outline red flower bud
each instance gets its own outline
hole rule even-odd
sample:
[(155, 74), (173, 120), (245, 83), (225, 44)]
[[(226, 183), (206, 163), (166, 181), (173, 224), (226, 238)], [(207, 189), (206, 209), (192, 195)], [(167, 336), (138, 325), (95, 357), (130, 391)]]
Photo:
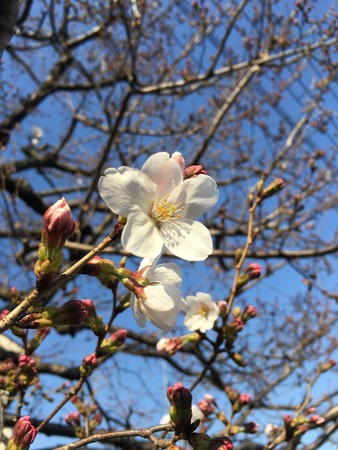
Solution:
[(36, 428), (32, 425), (30, 420), (30, 416), (24, 416), (19, 419), (14, 427), (13, 433), (13, 437), (8, 445), (8, 448), (11, 448), (11, 441), (15, 446), (16, 450), (28, 450), (31, 443), (32, 444), (35, 438), (37, 433)]

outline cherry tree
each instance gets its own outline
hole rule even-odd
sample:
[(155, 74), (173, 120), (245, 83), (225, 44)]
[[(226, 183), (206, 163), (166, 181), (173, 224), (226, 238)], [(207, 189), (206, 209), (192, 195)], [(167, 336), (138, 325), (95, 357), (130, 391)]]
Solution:
[(335, 262), (337, 239), (336, 64), (335, 60), (337, 19), (333, 2), (252, 0), (147, 2), (143, 0), (61, 1), (3, 1), (0, 6), (1, 92), (0, 96), (1, 188), (0, 436), (4, 450), (50, 448), (61, 450), (81, 448), (160, 449), (327, 449), (337, 437), (337, 341), (334, 331), (337, 320), (337, 288)]

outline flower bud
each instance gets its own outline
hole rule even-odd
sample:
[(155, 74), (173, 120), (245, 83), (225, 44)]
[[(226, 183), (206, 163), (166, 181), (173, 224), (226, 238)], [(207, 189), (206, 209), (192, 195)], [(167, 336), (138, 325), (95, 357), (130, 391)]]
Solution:
[(45, 309), (49, 314), (51, 319), (54, 326), (69, 325), (79, 325), (87, 320), (88, 316), (87, 305), (81, 301), (77, 300), (69, 300), (59, 307), (46, 307)]
[(96, 336), (103, 336), (105, 332), (105, 327), (104, 325), (101, 317), (97, 315), (94, 303), (91, 299), (85, 299), (81, 301), (88, 314), (86, 321), (91, 329), (92, 329)]
[(249, 277), (250, 280), (255, 279), (260, 277), (261, 275), (262, 268), (260, 264), (256, 263), (250, 263), (245, 270), (245, 272)]
[(8, 444), (8, 450), (28, 450), (30, 446), (33, 442), (35, 438), (37, 433), (36, 428), (32, 425), (30, 420), (30, 416), (24, 416), (19, 419), (14, 427), (13, 436), (10, 440)]
[(206, 417), (210, 416), (215, 410), (214, 405), (210, 402), (205, 399), (201, 399), (203, 400), (199, 400), (197, 403), (198, 408), (201, 410)]
[(245, 367), (246, 365), (246, 364), (243, 357), (240, 353), (236, 352), (229, 352), (229, 355), (234, 362), (239, 366), (241, 367)]
[(80, 425), (80, 415), (78, 411), (74, 411), (76, 412), (73, 412), (66, 414), (65, 419), (66, 423), (70, 426), (74, 428)]
[(261, 195), (261, 199), (264, 199), (274, 195), (280, 191), (284, 188), (286, 184), (284, 180), (282, 178), (278, 178), (276, 179), (264, 189)]
[(241, 405), (239, 406), (244, 406), (250, 404), (251, 400), (251, 398), (250, 394), (243, 393), (239, 395), (238, 402)]
[(212, 450), (231, 450), (235, 447), (234, 446), (232, 442), (227, 436), (222, 436), (224, 437), (216, 437), (211, 439), (209, 443), (209, 449)]
[(63, 198), (47, 209), (43, 217), (44, 224), (41, 237), (41, 241), (38, 252), (38, 259), (35, 265), (34, 271), (37, 277), (37, 282), (39, 286), (46, 286), (55, 276), (62, 262), (63, 258), (62, 249), (67, 238), (73, 234), (75, 226), (75, 222), (73, 218), (69, 207), (65, 199)]
[(257, 313), (255, 306), (249, 305), (247, 306), (246, 306), (242, 314), (241, 318), (244, 323), (253, 318), (256, 317)]
[(233, 450), (234, 446), (231, 440), (226, 436), (211, 438), (205, 433), (192, 433), (189, 438), (189, 442), (194, 450)]
[(72, 216), (69, 206), (64, 197), (48, 208), (43, 217), (44, 222), (44, 226), (42, 234), (42, 241), (46, 246), (48, 251), (52, 251), (56, 249), (60, 249), (64, 246), (65, 240), (73, 234), (75, 226), (75, 222)]
[(223, 300), (218, 303), (218, 307), (220, 312), (220, 316), (223, 317), (225, 317), (227, 312), (228, 303), (224, 300)]
[(99, 355), (102, 356), (106, 356), (114, 354), (124, 343), (127, 335), (127, 330), (123, 329), (120, 329), (112, 333), (110, 337), (103, 340), (100, 347), (99, 351)]
[(174, 427), (176, 436), (187, 430), (191, 427), (192, 412), (191, 408), (192, 404), (192, 396), (189, 390), (183, 386), (181, 382), (177, 382), (174, 386), (169, 387), (167, 391), (167, 397), (170, 403), (170, 419)]
[(85, 357), (82, 362), (82, 366), (80, 368), (80, 373), (85, 377), (89, 377), (92, 373), (95, 368), (97, 368), (99, 363), (96, 355), (94, 354), (90, 354)]
[(195, 177), (202, 174), (206, 174), (208, 173), (204, 170), (202, 165), (193, 165), (184, 169), (183, 176), (184, 180)]

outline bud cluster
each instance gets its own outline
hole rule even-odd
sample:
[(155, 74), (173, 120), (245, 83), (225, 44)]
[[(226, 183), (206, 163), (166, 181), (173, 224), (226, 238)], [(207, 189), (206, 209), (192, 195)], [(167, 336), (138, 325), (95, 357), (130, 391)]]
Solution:
[(232, 388), (228, 386), (224, 389), (232, 406), (232, 413), (236, 413), (240, 412), (243, 407), (249, 405), (251, 402), (251, 398), (250, 394), (244, 393), (240, 393), (236, 390)]
[(10, 395), (15, 395), (18, 391), (26, 388), (35, 384), (39, 381), (35, 360), (31, 357), (27, 355), (20, 355), (17, 365), (12, 358), (8, 358), (1, 362), (0, 363), (0, 390), (8, 391)]
[(98, 411), (98, 406), (94, 404), (90, 405), (82, 402), (78, 396), (73, 396), (71, 402), (76, 406), (77, 410), (67, 414), (65, 418), (66, 423), (73, 429), (76, 436), (80, 439), (84, 438), (87, 432), (89, 435), (93, 433), (95, 429), (99, 426), (102, 421), (102, 415)]
[(231, 440), (226, 436), (212, 438), (208, 435), (204, 433), (192, 433), (188, 439), (189, 443), (193, 448), (195, 450), (231, 450), (235, 448)]

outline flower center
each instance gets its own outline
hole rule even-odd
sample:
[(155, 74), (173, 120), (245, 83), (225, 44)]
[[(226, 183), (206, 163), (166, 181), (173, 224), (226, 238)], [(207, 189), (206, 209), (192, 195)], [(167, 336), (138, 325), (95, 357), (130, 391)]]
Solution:
[(204, 304), (200, 304), (198, 308), (198, 314), (205, 317), (208, 316), (209, 311), (209, 307), (208, 306)]
[(153, 204), (152, 209), (150, 214), (153, 219), (157, 222), (164, 222), (179, 219), (181, 215), (178, 213), (184, 209), (182, 202), (178, 202), (177, 204), (170, 203), (168, 200), (169, 194), (164, 197), (158, 197)]

